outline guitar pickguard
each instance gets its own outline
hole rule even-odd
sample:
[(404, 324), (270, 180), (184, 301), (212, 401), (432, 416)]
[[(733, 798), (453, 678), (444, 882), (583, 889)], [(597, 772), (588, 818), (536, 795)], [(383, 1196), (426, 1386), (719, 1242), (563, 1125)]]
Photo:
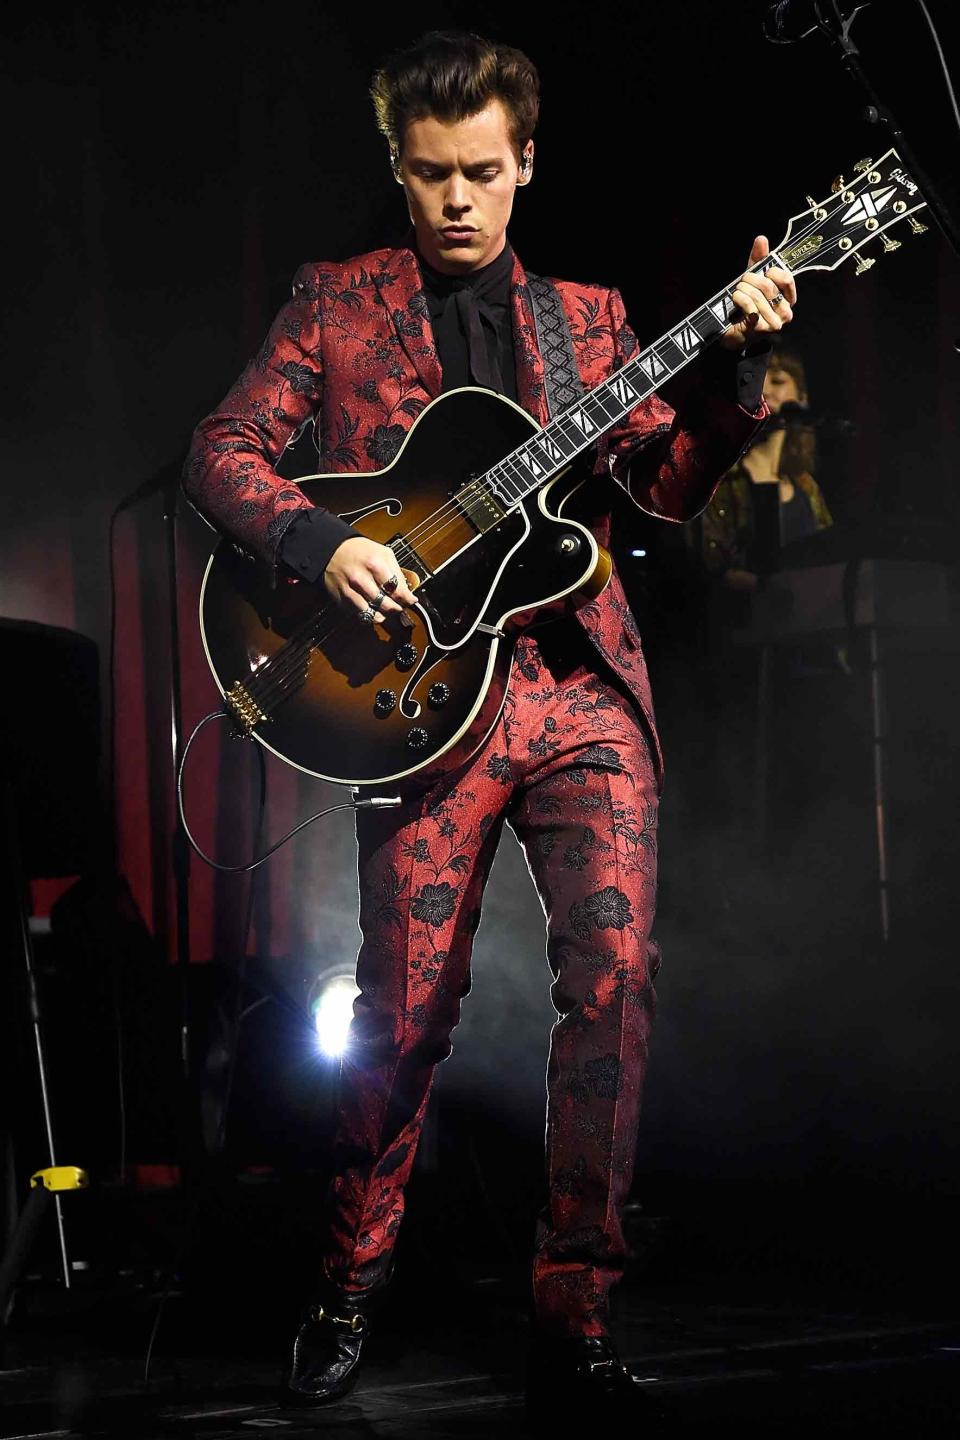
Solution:
[(441, 566), (417, 591), (417, 599), (426, 614), (428, 627), (439, 650), (448, 650), (463, 644), (483, 618), (490, 598), (510, 558), (529, 534), (529, 520), (521, 507), (512, 512)]

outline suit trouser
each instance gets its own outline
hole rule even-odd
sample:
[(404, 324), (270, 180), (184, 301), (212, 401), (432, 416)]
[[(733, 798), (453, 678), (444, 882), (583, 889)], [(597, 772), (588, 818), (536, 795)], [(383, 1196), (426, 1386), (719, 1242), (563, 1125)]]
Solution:
[(548, 1064), (546, 1153), (548, 1200), (538, 1220), (533, 1273), (534, 1303), (541, 1326), (559, 1333), (604, 1334), (610, 1288), (622, 1275), (625, 1251), (621, 1212), (631, 1183), (659, 951), (650, 936), (655, 904), (658, 788), (648, 738), (636, 710), (572, 621), (519, 640), (505, 711), (490, 739), (465, 770), (398, 810), (358, 812), (362, 946), (356, 975), (360, 989), (341, 1072), (340, 1110), (324, 1272), (348, 1290), (383, 1284), (390, 1264), (435, 1065), (451, 1052), (450, 1036), (470, 985), (470, 959), (485, 884), (505, 819), (522, 844), (547, 916), (547, 952), (555, 1011)]

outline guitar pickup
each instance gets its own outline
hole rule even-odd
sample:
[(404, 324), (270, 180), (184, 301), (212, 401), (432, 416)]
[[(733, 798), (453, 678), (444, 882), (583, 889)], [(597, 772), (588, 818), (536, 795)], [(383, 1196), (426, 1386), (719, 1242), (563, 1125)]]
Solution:
[(467, 521), (481, 534), (486, 532), (503, 519), (504, 511), (495, 496), (479, 477), (471, 480), (451, 496), (451, 500)]

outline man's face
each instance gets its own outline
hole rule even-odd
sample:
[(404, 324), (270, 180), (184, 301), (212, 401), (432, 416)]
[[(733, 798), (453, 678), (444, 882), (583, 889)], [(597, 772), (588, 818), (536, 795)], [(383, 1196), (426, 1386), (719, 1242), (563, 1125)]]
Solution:
[[(507, 111), (499, 100), (492, 100), (483, 110), (458, 122), (447, 122), (430, 115), (407, 125), (398, 165), (419, 250), (428, 263), (441, 272), (455, 274), (475, 270), (493, 261), (503, 250), (516, 187), (529, 179), (529, 172), (522, 174), (509, 132)], [(524, 151), (532, 158), (533, 142), (529, 141)]]

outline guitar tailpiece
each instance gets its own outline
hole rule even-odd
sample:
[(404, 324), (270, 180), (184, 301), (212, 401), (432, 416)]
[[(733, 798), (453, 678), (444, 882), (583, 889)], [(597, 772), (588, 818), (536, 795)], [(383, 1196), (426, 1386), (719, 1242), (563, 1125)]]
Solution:
[(248, 737), (258, 723), (265, 722), (269, 717), (252, 698), (239, 680), (224, 694), (224, 701), (235, 723), (243, 735)]

